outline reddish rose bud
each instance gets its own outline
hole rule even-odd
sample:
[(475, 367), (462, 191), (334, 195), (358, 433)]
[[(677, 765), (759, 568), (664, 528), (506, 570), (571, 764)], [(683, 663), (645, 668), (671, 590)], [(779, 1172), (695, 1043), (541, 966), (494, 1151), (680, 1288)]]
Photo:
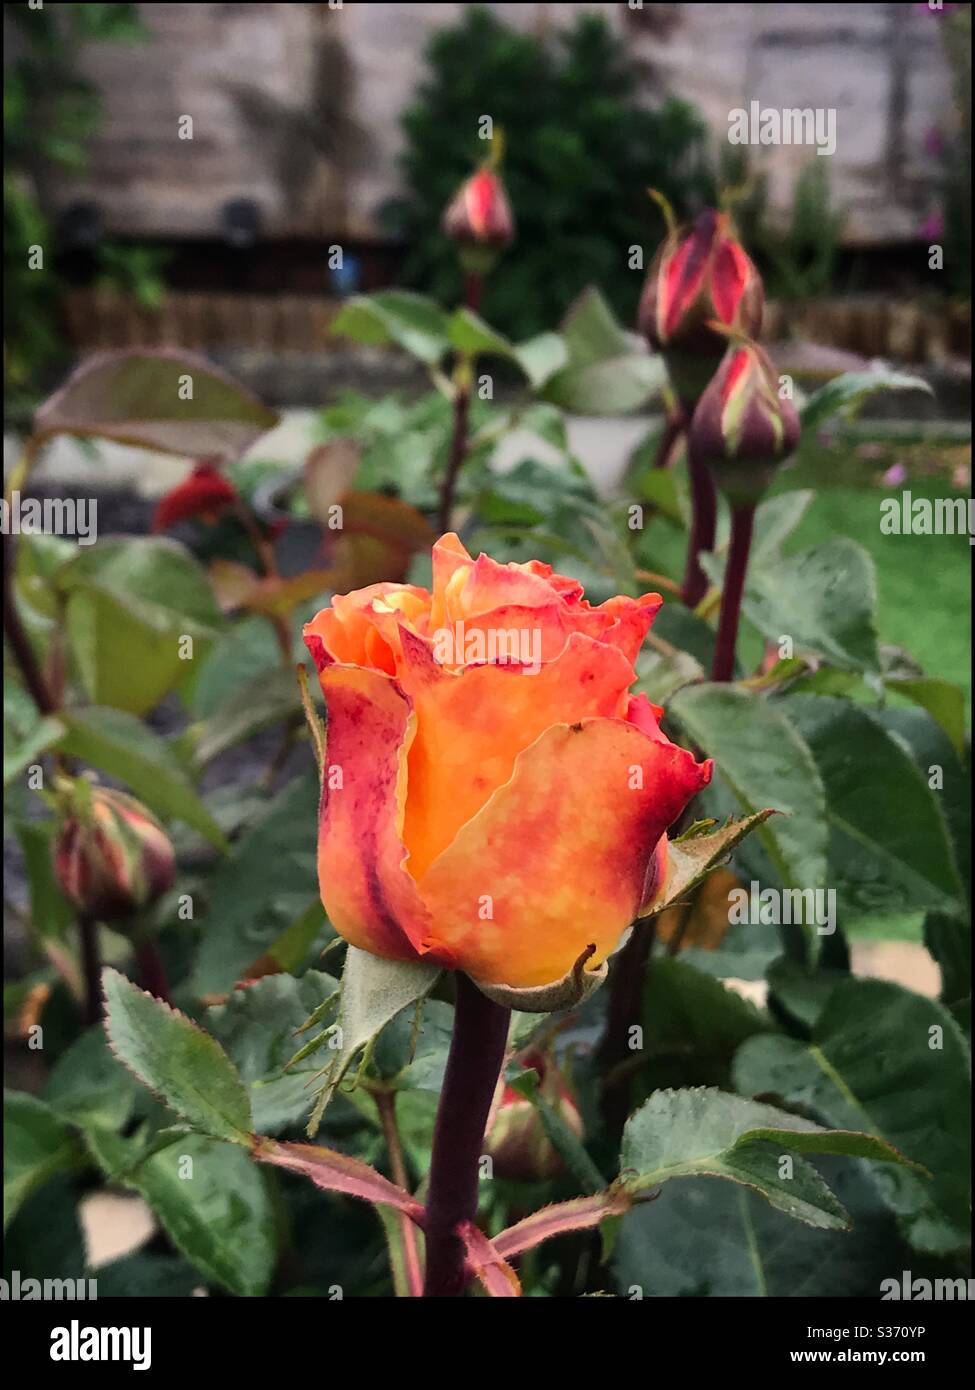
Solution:
[(752, 338), (760, 333), (765, 294), (758, 271), (730, 230), (729, 215), (708, 209), (701, 213), (691, 229), (676, 229), (667, 236), (652, 262), (639, 305), (639, 328), (651, 346), (664, 356), (673, 386), (683, 403), (693, 408), (727, 347), (727, 337), (712, 325), (716, 323)]
[(753, 505), (769, 485), (778, 466), (794, 452), (800, 437), (800, 421), (791, 400), (780, 398), (777, 375), (766, 353), (753, 342), (732, 343), (720, 366), (696, 407), (689, 431), (689, 447), (692, 458), (710, 467), (716, 480), (734, 506)]
[(208, 460), (202, 460), (185, 480), (163, 496), (157, 505), (152, 524), (152, 532), (160, 532), (185, 519), (197, 517), (214, 522), (219, 515), (236, 501), (238, 494), (233, 485)]
[(101, 921), (111, 921), (129, 916), (154, 901), (172, 886), (175, 875), (175, 858), (172, 844), (162, 827), (139, 801), (123, 792), (92, 786), (86, 795), (72, 797), (73, 804), (57, 835), (54, 850), (55, 875), (63, 892), (79, 910)]
[[(564, 1170), (563, 1162), (545, 1132), (538, 1111), (532, 1103), (512, 1087), (504, 1084), (500, 1102), (487, 1139), (487, 1151), (493, 1161), (495, 1175), (504, 1179), (520, 1181), (538, 1181), (556, 1176)], [(571, 1091), (550, 1057), (535, 1051), (523, 1059), (526, 1066), (536, 1071), (540, 1078), (540, 1094), (557, 1112), (572, 1132), (581, 1138), (583, 1131), (582, 1120)]]
[(512, 242), (515, 232), (513, 214), (501, 179), (491, 168), (482, 168), (463, 183), (446, 208), (442, 221), (442, 229), (445, 235), (459, 245), (462, 264), (468, 273), (482, 275), (489, 270), (497, 254)]

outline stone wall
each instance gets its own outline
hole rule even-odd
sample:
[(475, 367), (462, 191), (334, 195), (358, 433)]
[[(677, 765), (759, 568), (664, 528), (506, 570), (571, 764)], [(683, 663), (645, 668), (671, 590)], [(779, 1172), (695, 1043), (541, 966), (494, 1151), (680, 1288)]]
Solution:
[[(422, 51), (435, 27), (457, 20), (462, 4), (160, 4), (139, 6), (153, 40), (138, 47), (92, 46), (83, 56), (83, 67), (103, 91), (105, 118), (93, 146), (90, 174), (82, 180), (57, 179), (48, 192), (55, 206), (90, 198), (102, 207), (108, 232), (152, 237), (219, 236), (221, 207), (237, 197), (257, 202), (267, 235), (371, 238), (380, 235), (375, 210), (397, 187), (398, 117), (423, 73)], [(847, 210), (846, 240), (869, 245), (911, 238), (936, 204), (937, 163), (923, 151), (927, 132), (950, 119), (950, 74), (941, 43), (943, 17), (914, 4), (528, 4), (492, 5), (509, 23), (544, 35), (580, 10), (603, 12), (623, 34), (643, 69), (647, 101), (672, 91), (699, 106), (719, 140), (727, 140), (729, 110), (757, 99), (763, 107), (804, 106), (837, 109), (837, 149), (829, 162), (836, 201)], [(807, 148), (776, 147), (756, 151), (769, 174), (773, 205), (786, 207), (797, 171), (814, 154)], [(193, 139), (180, 139), (180, 120), (192, 117)]]

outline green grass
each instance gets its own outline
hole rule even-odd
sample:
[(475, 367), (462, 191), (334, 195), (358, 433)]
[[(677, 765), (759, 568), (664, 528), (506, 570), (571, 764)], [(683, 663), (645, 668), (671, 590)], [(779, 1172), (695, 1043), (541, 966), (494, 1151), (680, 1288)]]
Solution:
[[(950, 468), (964, 452), (957, 447), (889, 446), (880, 459), (865, 461), (851, 448), (825, 450), (815, 444), (777, 481), (775, 492), (809, 486), (818, 491), (808, 513), (788, 544), (790, 550), (805, 549), (838, 534), (852, 537), (868, 550), (876, 564), (878, 595), (878, 628), (881, 642), (905, 648), (919, 661), (927, 674), (956, 682), (971, 696), (970, 645), (972, 548), (965, 536), (883, 535), (880, 528), (881, 500), (908, 488), (914, 497), (958, 497), (964, 495), (952, 482)], [(878, 476), (895, 461), (906, 465), (909, 477), (896, 487), (883, 484)]]

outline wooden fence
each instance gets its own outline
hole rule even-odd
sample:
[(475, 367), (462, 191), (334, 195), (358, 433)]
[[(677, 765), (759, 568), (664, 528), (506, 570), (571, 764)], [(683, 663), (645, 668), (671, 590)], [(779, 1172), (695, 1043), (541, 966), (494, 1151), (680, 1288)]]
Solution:
[[(326, 296), (168, 292), (159, 311), (143, 310), (133, 298), (102, 289), (71, 290), (66, 299), (67, 334), (78, 350), (144, 346), (177, 346), (218, 350), (253, 349), (310, 355), (334, 352), (338, 344), (328, 330), (340, 304)], [(969, 358), (971, 351), (971, 306), (900, 301), (876, 295), (767, 305), (763, 339), (768, 342), (793, 336), (870, 357), (883, 357), (911, 363), (942, 363), (952, 358)]]

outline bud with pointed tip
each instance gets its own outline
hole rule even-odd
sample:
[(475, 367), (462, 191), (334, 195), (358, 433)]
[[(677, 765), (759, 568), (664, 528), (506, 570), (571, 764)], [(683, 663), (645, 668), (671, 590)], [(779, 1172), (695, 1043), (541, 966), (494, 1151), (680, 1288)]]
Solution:
[[(512, 1087), (502, 1083), (502, 1095), (487, 1138), (487, 1153), (492, 1157), (495, 1176), (516, 1181), (539, 1181), (559, 1175), (564, 1169), (562, 1160), (546, 1134), (538, 1111), (532, 1102)], [(583, 1131), (582, 1120), (573, 1095), (551, 1057), (538, 1050), (534, 1050), (521, 1060), (540, 1076), (539, 1092), (574, 1134), (581, 1138)]]
[(484, 274), (489, 269), (497, 254), (513, 241), (515, 229), (512, 211), (501, 177), (491, 167), (484, 167), (464, 181), (443, 213), (442, 228), (444, 234), (459, 246), (462, 262), (468, 273)]
[(650, 345), (663, 354), (673, 386), (682, 402), (693, 409), (725, 351), (727, 339), (713, 323), (750, 337), (759, 336), (765, 297), (760, 274), (731, 231), (729, 215), (706, 208), (691, 228), (673, 229), (661, 245), (649, 269), (639, 307), (638, 326)]
[(172, 844), (162, 827), (139, 801), (123, 792), (96, 786), (82, 789), (71, 797), (71, 806), (59, 830), (54, 847), (54, 874), (63, 893), (81, 912), (100, 921), (113, 921), (132, 915), (154, 901), (171, 887), (175, 876), (175, 858)]
[(696, 406), (689, 433), (689, 448), (692, 459), (708, 465), (733, 507), (754, 505), (768, 487), (778, 466), (794, 452), (800, 437), (800, 419), (791, 401), (780, 397), (776, 373), (766, 353), (755, 343), (744, 341), (731, 343), (719, 368)]

